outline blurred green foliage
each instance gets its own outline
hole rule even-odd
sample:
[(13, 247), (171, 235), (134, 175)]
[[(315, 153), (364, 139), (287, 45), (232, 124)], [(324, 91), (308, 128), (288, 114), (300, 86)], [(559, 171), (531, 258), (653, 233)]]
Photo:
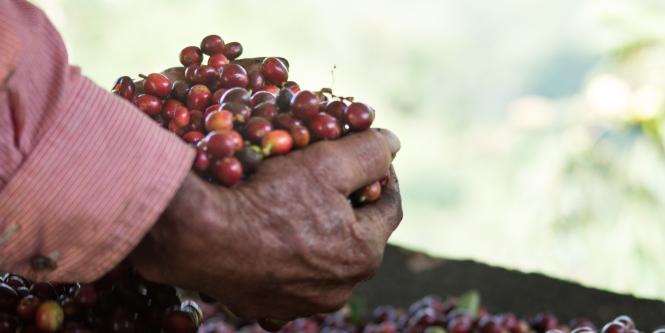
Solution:
[(75, 64), (102, 86), (110, 87), (117, 76), (152, 72), (176, 65), (179, 50), (212, 32), (243, 43), (247, 56), (280, 55), (292, 62), (291, 77), (308, 88), (333, 87), (340, 95), (352, 95), (373, 105), (378, 111), (377, 125), (393, 129), (402, 139), (403, 147), (395, 162), (404, 196), (405, 219), (391, 241), (438, 255), (470, 258), (529, 271), (539, 271), (599, 287), (664, 299), (665, 255), (665, 153), (662, 133), (665, 84), (664, 2), (652, 0), (581, 1), (573, 0), (544, 1), (508, 0), (473, 2), (458, 0), (419, 0), (399, 2), (341, 0), (332, 2), (295, 0), (273, 1), (37, 0), (61, 30)]

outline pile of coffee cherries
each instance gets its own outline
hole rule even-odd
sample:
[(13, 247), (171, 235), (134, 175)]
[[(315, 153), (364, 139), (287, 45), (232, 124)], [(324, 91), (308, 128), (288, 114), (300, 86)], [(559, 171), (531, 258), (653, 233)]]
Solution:
[[(349, 306), (335, 313), (294, 320), (280, 329), (280, 333), (446, 333), (640, 333), (632, 319), (625, 315), (621, 315), (598, 329), (594, 323), (583, 318), (573, 319), (567, 324), (559, 322), (556, 316), (550, 313), (539, 313), (527, 318), (521, 318), (511, 313), (491, 314), (477, 303), (475, 306), (463, 301), (467, 294), (459, 298), (451, 298), (444, 300), (436, 296), (427, 296), (410, 305), (405, 311), (391, 306), (380, 306), (374, 309), (369, 318), (361, 319)], [(234, 332), (251, 333), (265, 333), (259, 324), (231, 320), (219, 314), (210, 317), (199, 327), (199, 333), (230, 333)], [(665, 333), (665, 328), (656, 330), (652, 333)]]
[[(96, 332), (129, 333), (264, 333), (267, 329), (284, 333), (513, 333), (641, 333), (630, 317), (622, 315), (598, 329), (591, 321), (582, 318), (574, 319), (567, 324), (561, 323), (552, 313), (539, 313), (529, 318), (520, 318), (512, 313), (490, 314), (480, 303), (479, 296), (472, 292), (457, 298), (442, 299), (436, 296), (427, 296), (413, 303), (405, 310), (388, 305), (375, 308), (369, 315), (361, 316), (355, 306), (348, 306), (334, 313), (298, 319), (280, 326), (272, 322), (253, 322), (234, 317), (224, 306), (203, 295), (195, 301), (179, 294), (175, 288), (147, 281), (131, 269), (129, 264), (123, 263), (101, 279), (91, 284), (54, 284), (46, 282), (32, 282), (16, 274), (0, 273), (0, 333), (35, 332), (91, 333)], [(665, 329), (659, 329), (652, 333), (665, 333)]]
[[(302, 90), (296, 82), (290, 81), (286, 60), (274, 57), (247, 59), (238, 59), (243, 49), (241, 44), (236, 42), (226, 43), (220, 36), (211, 35), (204, 38), (199, 46), (188, 46), (181, 51), (179, 59), (184, 67), (169, 71), (180, 79), (172, 80), (172, 75), (157, 73), (141, 76), (144, 80), (136, 82), (128, 76), (119, 77), (113, 89), (114, 93), (132, 102), (143, 112), (163, 126), (197, 148), (197, 154), (193, 167), (204, 178), (228, 187), (234, 186), (255, 171), (263, 159), (288, 153), (320, 140), (334, 140), (350, 133), (366, 130), (372, 125), (375, 113), (371, 107), (352, 98), (335, 96), (329, 88), (316, 91)], [(356, 192), (352, 197), (355, 203), (369, 203), (379, 199), (381, 192), (381, 181), (377, 180)]]
[(159, 333), (196, 333), (203, 315), (198, 304), (192, 301), (181, 301), (173, 287), (150, 282), (143, 279), (126, 264), (121, 264), (103, 278), (91, 284), (57, 284), (46, 282), (33, 282), (14, 274), (0, 273), (0, 333), (17, 332), (31, 333), (44, 332), (85, 333), (99, 332), (134, 333), (154, 332)]

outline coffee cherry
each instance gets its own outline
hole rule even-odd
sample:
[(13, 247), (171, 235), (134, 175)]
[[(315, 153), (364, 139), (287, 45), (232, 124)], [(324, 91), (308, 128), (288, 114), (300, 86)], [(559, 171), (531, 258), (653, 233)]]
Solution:
[(201, 66), (198, 64), (194, 64), (186, 67), (184, 74), (186, 82), (191, 84), (195, 84), (204, 83), (202, 82), (198, 82), (199, 78), (197, 74), (198, 68)]
[(627, 330), (626, 326), (621, 322), (617, 321), (613, 321), (613, 322), (607, 324), (602, 328), (601, 333), (625, 333)]
[(381, 192), (381, 187), (380, 182), (376, 181), (368, 185), (355, 192), (352, 196), (355, 203), (360, 204), (371, 203), (376, 201), (380, 198)]
[(201, 149), (197, 149), (196, 157), (195, 160), (194, 165), (194, 169), (199, 172), (204, 172), (208, 169), (210, 165), (210, 161), (206, 152)]
[(162, 107), (162, 103), (160, 99), (154, 96), (146, 94), (140, 94), (134, 98), (134, 104), (141, 110), (147, 114), (152, 115), (160, 112)]
[(279, 93), (280, 89), (278, 86), (274, 85), (268, 85), (262, 90), (265, 91), (266, 91), (276, 95)]
[(198, 65), (202, 64), (203, 56), (200, 48), (195, 46), (190, 46), (183, 49), (180, 53), (180, 61), (183, 66), (187, 67), (191, 65)]
[[(374, 117), (374, 110), (362, 103), (353, 103), (347, 107), (344, 98), (331, 101), (332, 89), (324, 88), (318, 93), (301, 89), (296, 81), (288, 81), (288, 62), (276, 57), (265, 58), (259, 63), (251, 59), (234, 61), (242, 54), (242, 45), (236, 42), (226, 43), (219, 35), (209, 35), (202, 40), (200, 47), (192, 46), (184, 48), (180, 53), (180, 61), (185, 67), (184, 73), (172, 69), (169, 75), (184, 75), (184, 80), (172, 82), (165, 74), (154, 73), (145, 78), (140, 87), (132, 88), (133, 82), (129, 77), (122, 77), (114, 87), (114, 92), (128, 94), (137, 89), (146, 93), (133, 97), (132, 101), (161, 126), (181, 137), (184, 141), (197, 147), (197, 156), (193, 168), (209, 181), (216, 179), (221, 183), (231, 184), (236, 181), (223, 181), (216, 173), (221, 161), (236, 155), (248, 174), (256, 167), (244, 161), (251, 151), (258, 162), (264, 157), (286, 154), (292, 149), (306, 147), (313, 140), (334, 140), (352, 131), (360, 131), (370, 127)], [(106, 313), (116, 311), (117, 303), (128, 302), (132, 306), (147, 307), (147, 300), (155, 301), (149, 296), (130, 297), (128, 291), (133, 282), (116, 289), (110, 289), (107, 281), (103, 288), (108, 293), (118, 294), (119, 299), (99, 305)], [(134, 329), (140, 330), (143, 320), (138, 320)], [(209, 55), (205, 65), (203, 53)], [(256, 144), (253, 148), (244, 146), (251, 143)], [(238, 180), (243, 176), (241, 170)], [(103, 325), (109, 325), (108, 319)], [(383, 179), (380, 183), (388, 184)]]
[(250, 101), (250, 96), (249, 92), (245, 89), (240, 87), (234, 87), (236, 88), (231, 88), (226, 91), (220, 100), (220, 104), (227, 103), (227, 102), (244, 104), (248, 105)]
[(284, 83), (283, 87), (288, 89), (292, 91), (293, 94), (296, 94), (301, 90), (299, 84), (293, 81), (288, 81)]
[(176, 110), (173, 120), (173, 121), (178, 128), (183, 128), (187, 126), (189, 124), (190, 120), (190, 114), (188, 109), (184, 107), (181, 107)]
[(228, 89), (226, 88), (220, 88), (216, 90), (215, 91), (213, 95), (213, 102), (218, 103), (219, 103), (222, 97)]
[(19, 297), (24, 297), (30, 294), (30, 289), (27, 287), (19, 287), (15, 289)]
[(17, 316), (23, 320), (27, 321), (31, 321), (34, 317), (37, 309), (41, 302), (38, 298), (33, 295), (27, 295), (20, 300), (16, 307), (16, 312)]
[(211, 84), (213, 81), (218, 79), (218, 71), (215, 67), (208, 65), (200, 65), (196, 70), (194, 75), (195, 77), (194, 79), (196, 83), (203, 84)]
[(223, 40), (220, 36), (216, 35), (210, 35), (203, 38), (201, 42), (200, 48), (204, 54), (213, 55), (223, 53), (225, 44)]
[(276, 103), (280, 110), (280, 111), (284, 112), (288, 112), (291, 108), (291, 104), (294, 97), (294, 93), (289, 89), (285, 88), (280, 90), (279, 91), (276, 97)]
[(187, 108), (195, 110), (204, 110), (207, 108), (211, 101), (212, 96), (210, 91), (207, 86), (200, 84), (192, 86), (189, 92), (187, 98)]
[(275, 116), (272, 121), (275, 128), (279, 129), (290, 130), (292, 127), (297, 126), (303, 126), (302, 122), (294, 117), (290, 114), (282, 113)]
[(31, 289), (31, 293), (43, 301), (49, 300), (53, 300), (57, 299), (57, 291), (51, 283), (47, 282), (37, 282), (32, 285)]
[(197, 110), (191, 110), (190, 113), (190, 121), (189, 125), (185, 128), (188, 131), (194, 131), (203, 132), (205, 129), (205, 120), (201, 111)]
[(68, 319), (77, 318), (81, 314), (82, 310), (79, 304), (77, 303), (70, 297), (63, 295), (60, 300), (60, 304), (63, 310), (64, 316), (64, 317)]
[(182, 136), (183, 140), (187, 142), (188, 143), (195, 144), (199, 142), (205, 136), (202, 132), (196, 131), (190, 131), (188, 132), (187, 132)]
[(269, 156), (282, 155), (287, 153), (291, 150), (293, 145), (293, 141), (288, 131), (282, 130), (274, 130), (266, 134), (262, 139), (261, 144), (261, 148), (262, 152), (265, 156)]
[(251, 116), (252, 110), (248, 105), (238, 103), (228, 102), (221, 105), (222, 109), (232, 112), (234, 116), (234, 123), (236, 125), (245, 123)]
[(447, 332), (452, 333), (468, 333), (472, 330), (473, 326), (473, 320), (470, 316), (466, 315), (455, 317), (449, 320), (447, 326)]
[(253, 93), (250, 99), (250, 105), (251, 107), (255, 107), (262, 103), (267, 102), (269, 102), (273, 104), (276, 104), (276, 98), (273, 94), (266, 91), (258, 91), (254, 93)]
[(143, 85), (145, 93), (161, 98), (165, 98), (169, 96), (171, 92), (172, 84), (171, 80), (163, 74), (159, 73), (152, 73), (147, 76), (144, 81)]
[(63, 323), (64, 319), (64, 313), (62, 307), (57, 303), (53, 301), (47, 301), (40, 304), (36, 310), (35, 319), (36, 327), (45, 332), (54, 332), (58, 331), (61, 327)]
[(527, 333), (531, 331), (529, 324), (526, 321), (522, 320), (518, 320), (510, 329), (510, 333)]
[(333, 101), (329, 103), (328, 103), (324, 110), (324, 112), (334, 117), (340, 121), (345, 121), (345, 117), (347, 109), (347, 105), (344, 102), (340, 101)]
[(74, 322), (68, 322), (64, 324), (62, 331), (64, 333), (92, 333), (94, 332), (86, 328), (81, 324)]
[(181, 127), (178, 126), (174, 120), (170, 120), (167, 125), (167, 129), (178, 136), (180, 136), (184, 135), (185, 131), (185, 129)]
[(621, 315), (614, 319), (614, 321), (619, 322), (621, 322), (628, 330), (636, 328), (635, 327), (635, 325), (633, 319), (626, 315)]
[(236, 42), (230, 42), (225, 45), (223, 53), (227, 58), (231, 60), (235, 60), (237, 58), (242, 54), (243, 50), (242, 46), (240, 43)]
[(571, 329), (575, 329), (581, 327), (585, 327), (595, 332), (596, 331), (596, 327), (594, 323), (588, 319), (584, 318), (574, 318), (569, 322), (569, 326)]
[(184, 105), (179, 101), (175, 99), (167, 99), (163, 104), (162, 109), (162, 113), (166, 118), (170, 120), (174, 118), (176, 113), (177, 109), (184, 107)]
[(342, 129), (340, 124), (338, 120), (332, 116), (328, 114), (324, 113), (320, 113), (310, 118), (309, 123), (309, 128), (314, 136), (318, 139), (328, 140), (332, 140), (336, 139), (340, 137), (342, 133)]
[(213, 158), (218, 159), (231, 156), (234, 154), (237, 144), (236, 140), (230, 133), (230, 131), (215, 131), (209, 133), (204, 139), (206, 143), (207, 151)]
[(250, 173), (255, 172), (258, 167), (263, 159), (263, 155), (261, 153), (260, 147), (255, 145), (251, 145), (243, 148), (243, 149), (236, 153), (236, 157), (241, 163), (245, 172)]
[(260, 143), (262, 138), (273, 129), (271, 122), (264, 118), (258, 117), (253, 117), (248, 120), (245, 127), (245, 137), (250, 141), (254, 143)]
[(112, 90), (113, 93), (122, 97), (130, 101), (132, 101), (134, 97), (135, 89), (135, 85), (133, 81), (130, 77), (126, 76), (121, 76), (116, 82)]
[(210, 132), (215, 131), (227, 131), (233, 129), (233, 115), (231, 112), (224, 110), (220, 111), (216, 111), (209, 114), (208, 115), (205, 120), (205, 124), (206, 130)]
[(25, 287), (29, 284), (27, 280), (17, 275), (9, 275), (4, 281), (4, 283), (10, 286), (15, 290), (20, 287)]
[[(596, 333), (596, 330), (586, 326), (579, 326), (572, 330), (570, 333)], [(528, 331), (520, 332), (513, 332), (516, 333), (525, 333), (529, 331), (527, 330)], [(512, 333), (512, 330), (511, 331)]]
[(479, 329), (480, 333), (502, 333), (503, 328), (500, 322), (500, 318), (493, 316), (482, 316), (478, 322)]
[(248, 73), (248, 89), (249, 89), (254, 92), (263, 90), (265, 87), (265, 80), (263, 76), (260, 72), (255, 70)]
[(213, 112), (219, 111), (223, 110), (220, 104), (212, 104), (206, 108), (203, 114), (204, 118), (208, 118), (206, 117)]
[[(6, 313), (1, 313), (0, 311), (0, 332), (5, 333), (13, 333), (17, 332), (19, 328), (19, 324), (18, 320), (14, 317)], [(20, 332), (24, 332), (27, 330), (24, 330)]]
[(166, 315), (163, 322), (162, 327), (164, 333), (196, 333), (198, 328), (197, 324), (190, 314), (186, 312), (179, 310), (169, 311)]
[(176, 99), (181, 102), (186, 102), (187, 95), (189, 90), (189, 85), (184, 81), (175, 81), (172, 88), (171, 95), (174, 99)]
[(308, 119), (312, 117), (318, 113), (320, 105), (318, 97), (312, 92), (307, 90), (303, 90), (294, 96), (291, 102), (291, 110), (296, 118), (303, 119)]
[(221, 76), (220, 76), (222, 87), (227, 88), (240, 87), (245, 89), (248, 85), (249, 81), (247, 72), (241, 65), (231, 63), (224, 66), (221, 71)]
[(272, 121), (279, 111), (276, 105), (270, 101), (266, 101), (256, 106), (253, 111), (252, 114), (253, 117), (261, 117), (266, 119)]
[(288, 78), (288, 70), (283, 62), (277, 58), (272, 57), (268, 57), (263, 60), (261, 67), (261, 73), (267, 81), (276, 85), (282, 85)]
[(229, 59), (223, 54), (219, 53), (221, 54), (216, 54), (211, 56), (208, 60), (208, 64), (218, 70), (224, 66), (225, 65), (229, 63)]
[(92, 308), (97, 304), (98, 296), (96, 289), (92, 285), (86, 284), (82, 284), (75, 293), (74, 300), (81, 305), (88, 308)]
[[(115, 308), (113, 311), (105, 316), (108, 316), (107, 321), (108, 323), (104, 326), (108, 326), (110, 332), (122, 332), (124, 333), (135, 332), (135, 323), (134, 316), (129, 308), (122, 306), (120, 306)], [(127, 293), (127, 290), (121, 291), (122, 295), (123, 294)]]
[(9, 312), (14, 310), (19, 300), (19, 296), (15, 289), (5, 283), (0, 283), (0, 312)]
[(306, 146), (310, 143), (310, 131), (306, 127), (297, 125), (290, 128), (289, 132), (293, 140), (293, 144), (295, 148), (302, 148)]
[(235, 131), (230, 131), (229, 134), (231, 137), (234, 143), (234, 148), (235, 152), (237, 152), (243, 149), (245, 145), (245, 142), (242, 136), (239, 132)]
[(361, 131), (366, 129), (370, 127), (374, 119), (374, 110), (365, 104), (356, 102), (348, 106), (345, 117), (345, 123), (349, 125), (350, 129), (354, 131)]
[[(532, 323), (532, 327), (540, 333), (544, 333), (550, 330), (557, 329), (558, 327), (558, 319), (553, 314), (548, 312), (543, 312), (545, 313), (540, 313), (535, 316)], [(605, 333), (620, 333), (618, 332), (602, 332)]]
[(230, 187), (240, 182), (243, 172), (241, 163), (234, 157), (226, 157), (219, 160), (215, 161), (213, 168), (213, 172), (217, 180), (225, 186)]

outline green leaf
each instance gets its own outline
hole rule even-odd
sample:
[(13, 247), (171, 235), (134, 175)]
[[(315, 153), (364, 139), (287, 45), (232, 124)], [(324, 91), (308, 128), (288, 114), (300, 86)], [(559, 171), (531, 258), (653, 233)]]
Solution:
[(457, 308), (462, 310), (473, 316), (477, 316), (480, 305), (480, 295), (477, 291), (473, 290), (464, 294), (459, 298)]
[(350, 310), (350, 318), (351, 322), (357, 325), (361, 323), (362, 321), (362, 310), (364, 307), (361, 300), (355, 300), (349, 304)]

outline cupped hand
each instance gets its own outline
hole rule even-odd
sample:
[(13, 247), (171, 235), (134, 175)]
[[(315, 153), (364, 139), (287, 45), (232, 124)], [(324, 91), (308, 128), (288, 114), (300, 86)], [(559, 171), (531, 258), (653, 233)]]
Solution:
[[(159, 221), (132, 254), (131, 259), (141, 274), (148, 279), (206, 293), (216, 298), (236, 314), (246, 318), (269, 318), (287, 320), (296, 317), (332, 311), (342, 306), (348, 301), (353, 287), (373, 274), (379, 266), (387, 240), (402, 218), (401, 200), (396, 177), (391, 167), (392, 159), (399, 149), (399, 140), (388, 130), (369, 130), (332, 141), (322, 141), (284, 156), (270, 158), (262, 163), (256, 173), (233, 189), (206, 182), (193, 173), (188, 176)], [(355, 209), (347, 198), (355, 190), (385, 176), (388, 172), (393, 173), (379, 201)]]

